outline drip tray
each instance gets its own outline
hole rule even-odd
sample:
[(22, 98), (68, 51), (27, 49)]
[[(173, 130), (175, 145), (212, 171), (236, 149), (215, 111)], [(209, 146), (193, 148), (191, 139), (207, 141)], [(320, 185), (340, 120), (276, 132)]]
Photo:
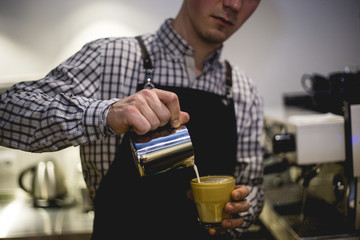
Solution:
[[(350, 233), (354, 233), (351, 227), (351, 224), (347, 222), (345, 218), (335, 209), (328, 204), (326, 202), (314, 199), (309, 199), (305, 207), (304, 218), (301, 222), (300, 219), (300, 214), (301, 204), (294, 205), (293, 214), (288, 215), (284, 215), (284, 209), (281, 209), (281, 207), (276, 207), (275, 211), (282, 214), (283, 217), (288, 224), (293, 230), (300, 238), (310, 238), (314, 237), (335, 236), (343, 236)], [(289, 209), (289, 205), (285, 208)]]
[(308, 198), (304, 210), (304, 219), (300, 222), (301, 204), (301, 197), (302, 189), (297, 185), (288, 185), (280, 188), (266, 189), (265, 193), (266, 199), (266, 203), (263, 212), (260, 217), (262, 222), (277, 239), (339, 239), (350, 238), (359, 239), (351, 223), (332, 206), (323, 200)]

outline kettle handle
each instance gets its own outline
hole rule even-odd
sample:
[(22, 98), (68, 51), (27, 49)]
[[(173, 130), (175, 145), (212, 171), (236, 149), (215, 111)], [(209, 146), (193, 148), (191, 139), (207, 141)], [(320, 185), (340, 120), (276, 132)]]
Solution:
[(24, 176), (30, 172), (33, 174), (35, 173), (36, 167), (34, 166), (35, 167), (31, 167), (26, 169), (21, 172), (19, 176), (18, 181), (20, 188), (21, 188), (26, 192), (30, 193), (31, 194), (33, 189), (30, 189), (26, 187), (25, 186), (23, 182)]

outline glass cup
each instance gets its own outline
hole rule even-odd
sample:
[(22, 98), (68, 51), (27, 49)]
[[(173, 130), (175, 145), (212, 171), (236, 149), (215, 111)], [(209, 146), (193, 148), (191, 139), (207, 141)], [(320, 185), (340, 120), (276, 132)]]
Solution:
[(234, 177), (230, 176), (216, 175), (211, 176), (206, 176), (200, 177), (200, 182), (195, 178), (190, 181), (192, 192), (197, 209), (201, 225), (207, 228), (221, 228), (221, 222), (223, 219), (230, 218), (230, 214), (224, 213), (224, 208), (225, 204), (231, 200), (231, 193), (235, 186), (235, 181)]

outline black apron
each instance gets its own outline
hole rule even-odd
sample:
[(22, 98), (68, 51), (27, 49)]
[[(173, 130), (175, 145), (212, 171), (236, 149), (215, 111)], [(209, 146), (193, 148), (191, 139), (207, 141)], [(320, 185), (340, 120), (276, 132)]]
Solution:
[[(190, 187), (189, 181), (195, 177), (194, 169), (190, 168), (177, 169), (156, 175), (141, 178), (136, 169), (130, 148), (128, 134), (125, 134), (121, 144), (117, 145), (115, 159), (101, 182), (95, 198), (95, 215), (92, 239), (170, 239), (216, 239), (209, 235), (207, 230), (202, 228), (198, 222), (196, 208), (193, 200), (188, 199), (186, 194)], [(237, 138), (236, 124), (233, 101), (229, 96), (221, 96), (203, 91), (186, 88), (156, 86), (157, 88), (171, 91), (177, 94), (180, 102), (181, 110), (189, 113), (191, 119), (186, 125), (192, 140), (195, 156), (195, 161), (201, 176), (219, 174), (233, 175), (236, 160)], [(227, 64), (227, 75), (231, 83), (231, 67)], [(143, 57), (149, 61), (148, 54), (143, 52)], [(138, 91), (143, 88), (145, 84), (139, 84)]]

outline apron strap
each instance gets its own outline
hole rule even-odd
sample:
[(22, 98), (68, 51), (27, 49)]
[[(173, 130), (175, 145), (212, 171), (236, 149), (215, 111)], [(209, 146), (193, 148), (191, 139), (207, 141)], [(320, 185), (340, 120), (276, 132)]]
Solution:
[(152, 77), (153, 67), (149, 54), (141, 37), (142, 36), (136, 36), (135, 38), (138, 42), (141, 49), (141, 53), (143, 61), (143, 65), (145, 69), (145, 84), (143, 88), (146, 89), (150, 89), (155, 88), (155, 86), (152, 82)]
[(225, 60), (226, 70), (226, 96), (227, 100), (233, 99), (232, 98), (232, 68), (230, 64), (227, 60)]
[(147, 50), (141, 37), (142, 36), (136, 36), (135, 38), (138, 42), (140, 46), (141, 50), (142, 56), (144, 67), (146, 69), (153, 69), (153, 66), (149, 55)]
[[(146, 72), (144, 89), (150, 89), (155, 87), (155, 86), (152, 82), (152, 73), (154, 69), (153, 65), (151, 61), (150, 56), (147, 50), (143, 40), (140, 35), (135, 37), (135, 38), (138, 42), (141, 49), (141, 53), (143, 62), (143, 64), (145, 71)], [(230, 63), (226, 60), (225, 59), (226, 71), (226, 99), (228, 100), (232, 99), (232, 68)]]

